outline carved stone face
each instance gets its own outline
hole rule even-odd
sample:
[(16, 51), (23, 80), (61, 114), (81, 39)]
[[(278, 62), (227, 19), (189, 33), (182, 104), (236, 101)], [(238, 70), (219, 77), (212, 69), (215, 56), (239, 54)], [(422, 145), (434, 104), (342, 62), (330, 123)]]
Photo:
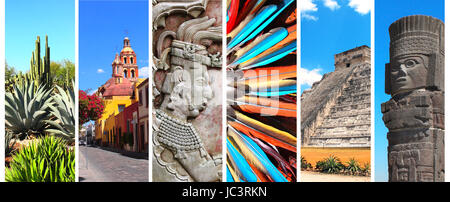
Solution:
[(428, 63), (429, 57), (425, 55), (416, 54), (414, 55), (407, 55), (403, 56), (395, 57), (391, 63), (389, 68), (391, 88), (392, 94), (403, 92), (426, 86), (426, 82), (428, 71)]
[(193, 88), (192, 91), (193, 103), (192, 103), (194, 106), (198, 111), (202, 111), (206, 108), (208, 100), (212, 99), (212, 89), (209, 83), (209, 76), (206, 70), (207, 69), (193, 69), (192, 68), (191, 73), (193, 79), (192, 84)]
[(207, 105), (208, 100), (212, 98), (212, 91), (211, 87), (209, 83), (209, 77), (206, 71), (201, 71), (201, 69), (193, 69), (188, 71), (180, 68), (176, 68), (169, 79), (173, 82), (174, 86), (169, 96), (169, 103), (167, 104), (167, 108), (172, 111), (178, 117), (183, 119), (189, 117), (195, 117), (199, 115), (199, 112), (205, 109)]
[(186, 118), (189, 113), (189, 102), (191, 98), (190, 93), (190, 88), (187, 87), (185, 81), (174, 86), (173, 90), (169, 96), (169, 103), (167, 104), (167, 108), (173, 111), (174, 115), (181, 118)]

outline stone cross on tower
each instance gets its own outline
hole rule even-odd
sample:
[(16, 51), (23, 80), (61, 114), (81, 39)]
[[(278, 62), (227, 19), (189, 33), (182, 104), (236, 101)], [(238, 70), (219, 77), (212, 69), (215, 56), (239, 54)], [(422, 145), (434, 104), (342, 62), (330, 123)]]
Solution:
[(418, 182), (431, 181), (444, 181), (445, 176), (444, 161), (444, 61), (444, 22), (429, 16), (415, 15), (401, 18), (389, 26), (390, 40), (390, 62), (385, 65), (385, 92), (392, 96), (390, 100), (382, 104), (383, 121), (389, 130), (387, 136), (389, 144), (388, 151), (389, 181), (414, 181)]

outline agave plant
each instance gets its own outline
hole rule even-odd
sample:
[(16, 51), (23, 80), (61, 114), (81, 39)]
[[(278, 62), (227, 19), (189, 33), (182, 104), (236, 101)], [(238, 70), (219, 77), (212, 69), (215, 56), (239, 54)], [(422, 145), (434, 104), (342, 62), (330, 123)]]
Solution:
[(44, 136), (34, 141), (27, 146), (20, 149), (14, 156), (10, 164), (10, 168), (5, 170), (5, 179), (9, 182), (74, 182), (75, 178), (75, 153), (73, 149), (68, 148), (65, 140), (61, 138), (52, 136)]
[(361, 170), (361, 168), (358, 162), (358, 161), (353, 158), (351, 158), (347, 163), (347, 165), (345, 169), (349, 174), (354, 175), (358, 174)]
[(335, 173), (340, 173), (344, 166), (341, 162), (339, 158), (333, 155), (332, 155), (327, 158), (323, 159), (322, 161), (318, 161), (316, 164), (316, 169), (317, 169), (321, 172), (328, 173), (332, 173), (337, 174)]
[(74, 140), (75, 134), (75, 96), (74, 92), (73, 87), (66, 90), (56, 85), (57, 93), (53, 96), (54, 104), (49, 106), (52, 115), (52, 119), (43, 121), (48, 124), (49, 124), (50, 128), (48, 128), (44, 131), (51, 134), (63, 137), (71, 142), (75, 141)]
[(312, 168), (312, 165), (309, 163), (307, 161), (302, 155), (301, 157), (301, 169), (306, 170)]
[(53, 100), (51, 94), (52, 90), (42, 85), (36, 88), (33, 82), (27, 79), (23, 79), (18, 85), (13, 86), (13, 92), (7, 92), (5, 98), (5, 110), (6, 128), (7, 130), (21, 139), (31, 135), (40, 136), (48, 125), (43, 121), (48, 119), (50, 115), (49, 108), (52, 104)]
[(370, 174), (370, 170), (371, 166), (370, 163), (365, 163), (363, 167), (362, 166), (361, 171), (362, 175), (367, 176), (371, 175)]
[(8, 132), (6, 132), (5, 135), (5, 156), (10, 156), (12, 155), (14, 150), (14, 146), (17, 141), (16, 136)]

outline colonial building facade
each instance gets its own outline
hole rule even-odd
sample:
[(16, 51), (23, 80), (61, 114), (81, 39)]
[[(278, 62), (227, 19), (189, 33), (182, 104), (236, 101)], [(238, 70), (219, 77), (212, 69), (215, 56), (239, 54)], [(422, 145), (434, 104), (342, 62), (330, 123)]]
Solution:
[(111, 78), (98, 88), (96, 93), (103, 101), (105, 107), (101, 118), (96, 121), (95, 126), (95, 140), (97, 144), (135, 152), (142, 151), (143, 138), (140, 138), (140, 134), (145, 134), (145, 131), (140, 131), (139, 123), (139, 113), (138, 109), (140, 105), (140, 94), (138, 91), (138, 86), (147, 79), (139, 78), (139, 74), (136, 54), (131, 47), (129, 37), (125, 37), (123, 44), (123, 48), (120, 53), (116, 55), (112, 63), (112, 74)]

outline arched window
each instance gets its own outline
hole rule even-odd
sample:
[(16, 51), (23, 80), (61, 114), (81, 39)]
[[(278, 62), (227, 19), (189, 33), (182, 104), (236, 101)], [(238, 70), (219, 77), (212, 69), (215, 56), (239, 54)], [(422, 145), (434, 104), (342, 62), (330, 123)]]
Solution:
[(128, 74), (127, 70), (124, 70), (124, 78), (128, 78), (127, 72)]
[(119, 74), (119, 68), (120, 67), (116, 66), (116, 74)]
[(134, 78), (135, 76), (135, 75), (134, 72), (135, 74), (134, 70), (131, 70), (131, 78)]
[(127, 59), (128, 58), (124, 57), (124, 64), (127, 64)]
[(133, 59), (135, 58), (131, 57), (130, 58), (130, 63), (133, 64), (134, 64), (134, 60)]

